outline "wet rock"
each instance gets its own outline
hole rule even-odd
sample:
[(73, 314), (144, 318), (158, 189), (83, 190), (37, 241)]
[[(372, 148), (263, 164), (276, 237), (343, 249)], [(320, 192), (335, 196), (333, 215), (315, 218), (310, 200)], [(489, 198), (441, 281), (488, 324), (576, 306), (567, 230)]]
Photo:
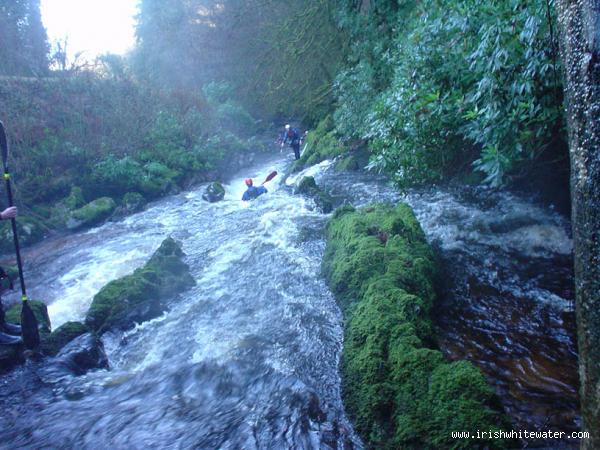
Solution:
[(143, 210), (147, 204), (146, 200), (143, 195), (137, 192), (129, 192), (124, 195), (120, 206), (117, 207), (112, 215), (111, 220), (117, 220), (127, 216)]
[(488, 225), (491, 231), (495, 233), (506, 233), (511, 232), (519, 228), (535, 225), (539, 223), (539, 221), (532, 217), (522, 215), (514, 214), (508, 214), (503, 217), (497, 220), (492, 221)]
[[(27, 216), (19, 216), (16, 221), (20, 244), (24, 246), (30, 245), (38, 242), (42, 240), (48, 228), (40, 221), (35, 218)], [(12, 227), (10, 221), (2, 221), (0, 228), (0, 252), (4, 253), (14, 251), (14, 244), (12, 231)]]
[(203, 199), (211, 203), (217, 202), (223, 200), (225, 194), (225, 190), (220, 182), (212, 182), (206, 189), (202, 196)]
[(342, 171), (357, 171), (362, 169), (366, 167), (369, 162), (369, 153), (365, 146), (360, 147), (356, 148), (336, 160), (334, 167), (335, 170)]
[(178, 244), (171, 238), (167, 238), (144, 266), (134, 271), (134, 273), (113, 281), (102, 288), (96, 295), (93, 300), (85, 320), (86, 325), (93, 330), (101, 333), (111, 329), (118, 329), (125, 330), (131, 328), (137, 323), (149, 320), (162, 314), (165, 308), (164, 300), (173, 296), (194, 285), (195, 281), (190, 274), (188, 266), (181, 259), (185, 256)]
[(64, 347), (54, 359), (50, 360), (47, 366), (44, 370), (44, 379), (54, 378), (58, 379), (62, 376), (67, 375), (81, 376), (91, 370), (98, 369), (109, 369), (108, 360), (102, 343), (98, 336), (92, 333), (86, 333), (77, 337)]
[(89, 330), (87, 326), (80, 322), (67, 322), (55, 330), (42, 341), (41, 345), (43, 354), (54, 356), (58, 354), (60, 350), (70, 342), (79, 336), (88, 332)]
[(301, 194), (309, 197), (313, 199), (318, 209), (325, 214), (330, 213), (333, 209), (333, 200), (330, 195), (318, 187), (313, 177), (307, 176), (301, 179), (294, 191), (297, 194)]
[(4, 373), (10, 370), (16, 366), (24, 362), (24, 358), (23, 353), (24, 348), (22, 344), (17, 345), (0, 345), (0, 373)]
[(112, 214), (116, 207), (115, 201), (109, 197), (103, 197), (95, 200), (78, 209), (71, 212), (66, 224), (67, 228), (71, 230), (97, 225), (106, 219)]

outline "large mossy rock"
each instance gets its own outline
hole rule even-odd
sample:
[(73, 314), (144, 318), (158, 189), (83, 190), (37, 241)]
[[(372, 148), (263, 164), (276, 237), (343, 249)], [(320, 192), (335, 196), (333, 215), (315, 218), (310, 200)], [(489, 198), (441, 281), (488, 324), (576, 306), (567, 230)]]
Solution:
[(132, 274), (113, 281), (102, 288), (95, 296), (85, 319), (86, 325), (93, 330), (101, 333), (110, 329), (117, 329), (126, 330), (141, 322), (152, 319), (162, 314), (165, 308), (164, 300), (177, 294), (194, 285), (195, 281), (190, 274), (188, 266), (182, 260), (184, 255), (178, 244), (171, 238), (167, 238), (144, 266), (136, 270)]
[[(19, 242), (23, 248), (24, 247), (41, 241), (48, 229), (41, 221), (33, 217), (27, 216), (18, 216), (16, 220)], [(14, 244), (11, 221), (7, 220), (3, 220), (0, 224), (0, 253), (5, 253), (14, 251)]]
[(330, 195), (321, 189), (316, 183), (313, 177), (309, 176), (305, 176), (300, 181), (294, 191), (297, 194), (301, 194), (309, 197), (313, 199), (318, 209), (325, 214), (330, 213), (333, 209), (333, 200)]
[(213, 182), (208, 186), (202, 196), (203, 199), (211, 203), (217, 202), (223, 200), (225, 195), (225, 190), (221, 183), (217, 182)]
[(147, 202), (143, 195), (137, 192), (127, 192), (123, 197), (121, 203), (115, 210), (111, 217), (111, 220), (118, 220), (123, 218), (129, 215), (142, 211), (147, 206)]
[(106, 219), (112, 214), (116, 207), (115, 201), (109, 197), (101, 197), (71, 212), (69, 219), (67, 222), (67, 228), (71, 229), (75, 229), (97, 225)]
[(44, 354), (51, 356), (57, 355), (62, 348), (77, 337), (90, 331), (89, 328), (84, 324), (80, 322), (67, 322), (48, 335), (41, 343), (41, 347)]
[(479, 442), (461, 442), (451, 438), (451, 430), (499, 430), (508, 426), (498, 400), (479, 370), (467, 361), (448, 362), (434, 346), (435, 340), (431, 317), (435, 298), (433, 280), (436, 273), (434, 257), (418, 222), (409, 206), (401, 203), (398, 207), (376, 205), (359, 210), (347, 206), (336, 211), (327, 228), (327, 246), (323, 262), (323, 271), (339, 301), (346, 318), (344, 353), (342, 367), (345, 404), (357, 430), (371, 448), (386, 449), (410, 448), (429, 449), (452, 448), (509, 448), (511, 441), (489, 440)]

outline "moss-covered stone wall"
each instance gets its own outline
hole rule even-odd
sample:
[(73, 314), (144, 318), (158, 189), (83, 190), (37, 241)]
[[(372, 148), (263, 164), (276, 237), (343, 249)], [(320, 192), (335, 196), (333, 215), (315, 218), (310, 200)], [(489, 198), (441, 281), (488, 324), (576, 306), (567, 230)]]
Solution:
[(370, 448), (387, 449), (501, 448), (509, 446), (509, 442), (497, 441), (456, 440), (451, 438), (451, 431), (501, 430), (507, 425), (497, 398), (478, 369), (467, 361), (448, 362), (435, 347), (434, 329), (431, 318), (435, 307), (434, 279), (436, 271), (434, 257), (421, 228), (409, 206), (402, 204), (397, 206), (375, 205), (359, 210), (347, 206), (337, 210), (327, 228), (327, 246), (322, 269), (345, 314), (345, 343), (342, 366), (344, 402), (356, 429)]

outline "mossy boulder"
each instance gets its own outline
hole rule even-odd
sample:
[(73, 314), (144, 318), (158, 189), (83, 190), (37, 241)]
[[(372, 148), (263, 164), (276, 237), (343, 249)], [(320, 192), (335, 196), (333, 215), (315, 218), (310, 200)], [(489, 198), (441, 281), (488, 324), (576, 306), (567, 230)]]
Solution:
[(127, 192), (123, 197), (122, 202), (122, 206), (126, 213), (134, 213), (143, 210), (147, 203), (143, 195), (137, 192)]
[[(23, 248), (24, 247), (38, 242), (42, 240), (48, 229), (40, 220), (30, 216), (23, 216), (19, 215), (16, 220), (19, 242)], [(0, 252), (5, 253), (14, 251), (14, 242), (11, 221), (7, 220), (3, 220), (0, 224)]]
[(95, 331), (101, 333), (111, 329), (118, 329), (125, 330), (131, 328), (137, 323), (152, 319), (163, 313), (165, 309), (164, 300), (177, 294), (194, 285), (195, 281), (190, 274), (188, 266), (181, 259), (185, 256), (178, 244), (171, 238), (167, 238), (144, 266), (137, 269), (131, 274), (111, 282), (105, 286), (95, 295), (85, 320), (86, 326)]
[(401, 203), (395, 207), (387, 205), (375, 205), (358, 210), (348, 206), (337, 210), (327, 227), (327, 246), (323, 262), (323, 272), (339, 301), (346, 318), (344, 351), (342, 365), (344, 401), (355, 427), (371, 448), (393, 449), (402, 448), (436, 449), (443, 448), (507, 448), (511, 443), (500, 440), (477, 442), (452, 440), (451, 430), (498, 430), (509, 427), (498, 400), (479, 369), (467, 361), (448, 362), (435, 347), (434, 329), (431, 318), (435, 300), (434, 278), (436, 274), (434, 256), (410, 207)]
[(301, 179), (295, 189), (295, 193), (304, 195), (312, 198), (320, 211), (326, 214), (331, 212), (333, 209), (333, 200), (330, 195), (321, 189), (316, 183), (313, 177), (307, 176)]
[(90, 331), (89, 328), (84, 324), (80, 322), (67, 322), (52, 332), (42, 341), (41, 345), (43, 353), (52, 356), (57, 355), (62, 348), (77, 337)]
[(137, 192), (127, 192), (123, 197), (119, 206), (115, 210), (111, 217), (111, 220), (118, 220), (123, 218), (131, 214), (142, 211), (146, 207), (147, 202), (143, 195)]
[(202, 196), (203, 199), (211, 203), (220, 201), (224, 199), (225, 194), (225, 190), (221, 183), (217, 182), (212, 182), (214, 183), (209, 184), (206, 189)]
[(112, 214), (116, 207), (115, 201), (109, 197), (101, 197), (71, 212), (69, 219), (67, 222), (67, 228), (71, 229), (75, 229), (97, 225), (106, 219)]

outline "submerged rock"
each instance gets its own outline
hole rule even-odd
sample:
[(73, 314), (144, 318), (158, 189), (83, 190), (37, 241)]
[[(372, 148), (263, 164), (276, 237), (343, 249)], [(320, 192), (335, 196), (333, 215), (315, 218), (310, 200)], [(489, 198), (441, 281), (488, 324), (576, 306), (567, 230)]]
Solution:
[(86, 325), (93, 330), (101, 333), (111, 329), (118, 329), (125, 330), (131, 328), (137, 323), (149, 320), (162, 314), (165, 308), (164, 300), (177, 294), (194, 285), (195, 281), (190, 274), (188, 266), (182, 260), (184, 255), (178, 244), (171, 238), (167, 238), (153, 255), (146, 265), (135, 270), (132, 274), (113, 281), (106, 285), (95, 295), (85, 320)]
[(96, 225), (108, 218), (112, 214), (116, 207), (115, 201), (109, 197), (103, 197), (95, 200), (78, 209), (72, 211), (66, 225), (70, 230)]
[(305, 176), (300, 181), (295, 189), (295, 193), (307, 196), (313, 199), (318, 209), (325, 214), (330, 213), (333, 209), (333, 200), (330, 195), (321, 189), (316, 183), (313, 177), (309, 176)]
[(102, 343), (98, 336), (92, 333), (86, 333), (79, 336), (66, 345), (59, 353), (56, 358), (50, 359), (43, 371), (43, 378), (47, 381), (55, 381), (63, 377), (72, 375), (79, 376), (84, 374), (91, 370), (98, 369), (108, 369), (109, 365), (107, 357)]
[[(26, 216), (19, 216), (16, 220), (18, 236), (21, 246), (27, 246), (38, 242), (42, 240), (48, 228), (40, 221), (34, 217)], [(4, 253), (14, 251), (14, 243), (12, 231), (12, 226), (10, 221), (3, 221), (0, 225), (0, 252)]]
[(0, 374), (8, 371), (12, 369), (19, 364), (23, 363), (24, 359), (23, 352), (24, 348), (22, 344), (16, 345), (0, 345)]
[[(478, 368), (466, 361), (448, 362), (436, 348), (432, 318), (435, 297), (434, 278), (436, 271), (433, 253), (418, 222), (409, 206), (401, 204), (396, 207), (384, 205), (375, 205), (358, 210), (348, 206), (337, 210), (327, 227), (327, 246), (323, 261), (323, 272), (345, 315), (345, 342), (342, 368), (345, 404), (357, 430), (371, 448), (449, 448), (457, 445), (450, 431), (482, 429), (497, 431), (508, 424), (501, 411), (500, 403)], [(490, 440), (484, 444), (492, 448), (510, 447), (512, 441)]]
[(223, 200), (225, 195), (225, 190), (221, 183), (217, 182), (213, 182), (208, 186), (202, 196), (203, 199), (211, 203), (217, 202)]

